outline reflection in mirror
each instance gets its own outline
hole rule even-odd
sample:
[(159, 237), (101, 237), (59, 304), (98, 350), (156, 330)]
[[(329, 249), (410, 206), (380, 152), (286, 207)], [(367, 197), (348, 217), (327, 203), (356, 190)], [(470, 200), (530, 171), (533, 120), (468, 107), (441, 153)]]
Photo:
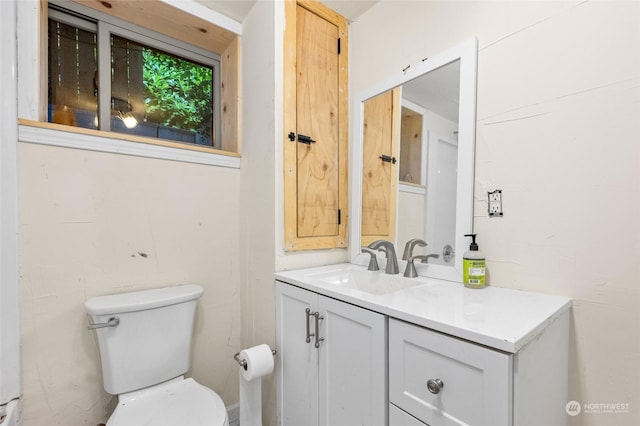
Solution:
[(362, 232), (361, 245), (366, 246), (375, 240), (382, 239), (395, 242), (396, 221), (397, 171), (397, 158), (399, 130), (400, 89), (395, 89), (383, 93), (365, 101), (363, 108), (363, 164), (362, 185), (363, 189), (362, 206)]
[[(475, 128), (475, 98), (477, 41), (473, 39), (410, 68), (408, 72), (393, 77), (357, 96), (355, 100), (356, 124), (353, 137), (355, 151), (352, 158), (362, 158), (362, 165), (354, 160), (352, 169), (354, 186), (352, 206), (361, 205), (361, 212), (352, 211), (352, 241), (360, 240), (362, 246), (376, 239), (386, 239), (394, 242), (399, 252), (411, 238), (422, 238), (428, 243), (427, 247), (416, 247), (413, 254), (439, 254), (439, 259), (430, 259), (429, 265), (417, 265), (419, 274), (461, 281), (461, 257), (455, 254), (463, 252), (464, 234), (472, 230), (473, 164)], [(352, 261), (357, 261), (359, 247), (352, 243)], [(360, 202), (355, 203), (356, 192)]]
[[(455, 261), (455, 256), (441, 256), (445, 246), (451, 246), (455, 254), (455, 227), (457, 168), (457, 144), (460, 86), (460, 59), (422, 75), (402, 85), (403, 108), (415, 113), (403, 117), (403, 125), (401, 141), (398, 211), (412, 212), (414, 216), (398, 222), (398, 243), (418, 236), (427, 242), (427, 247), (415, 254), (440, 254), (439, 258), (431, 260), (431, 263), (447, 264)], [(418, 189), (407, 184), (420, 184)], [(419, 170), (424, 170), (424, 175), (419, 175)], [(407, 153), (402, 153), (406, 146)]]

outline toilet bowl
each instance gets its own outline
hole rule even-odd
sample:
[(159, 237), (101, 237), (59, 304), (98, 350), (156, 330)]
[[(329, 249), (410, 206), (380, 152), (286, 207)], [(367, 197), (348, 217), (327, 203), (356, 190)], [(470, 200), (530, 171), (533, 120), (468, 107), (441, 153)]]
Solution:
[(191, 378), (178, 378), (144, 390), (132, 392), (118, 396), (118, 404), (114, 412), (109, 419), (106, 426), (138, 426), (142, 425), (165, 426), (198, 426), (202, 425), (229, 426), (226, 410), (222, 400), (217, 394), (208, 388), (199, 384)]
[(212, 390), (198, 383), (192, 378), (183, 378), (190, 367), (190, 351), (196, 302), (203, 292), (202, 286), (194, 285), (183, 285), (156, 289), (96, 297), (86, 301), (85, 306), (92, 319), (89, 329), (95, 329), (100, 351), (104, 387), (107, 392), (118, 396), (118, 403), (106, 426), (228, 426), (227, 413), (222, 399)]

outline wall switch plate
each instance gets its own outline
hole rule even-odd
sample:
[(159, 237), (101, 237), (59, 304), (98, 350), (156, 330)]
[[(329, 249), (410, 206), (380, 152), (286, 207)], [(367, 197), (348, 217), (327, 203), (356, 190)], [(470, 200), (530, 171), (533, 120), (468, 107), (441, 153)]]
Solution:
[(503, 216), (502, 201), (502, 190), (498, 189), (488, 193), (488, 209), (489, 217)]

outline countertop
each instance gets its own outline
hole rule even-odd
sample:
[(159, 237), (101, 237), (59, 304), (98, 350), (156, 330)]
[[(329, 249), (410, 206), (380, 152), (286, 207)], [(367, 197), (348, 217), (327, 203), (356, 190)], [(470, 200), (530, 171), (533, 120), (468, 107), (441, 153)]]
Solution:
[[(348, 263), (317, 267), (275, 273), (276, 280), (284, 282), (379, 313), (509, 353), (516, 353), (539, 334), (557, 318), (570, 309), (572, 302), (567, 297), (489, 286), (482, 289), (469, 289), (458, 283), (425, 277), (405, 278), (401, 275), (387, 275), (382, 271), (367, 271), (366, 267)], [(334, 277), (357, 277), (358, 284), (346, 286), (339, 283)]]

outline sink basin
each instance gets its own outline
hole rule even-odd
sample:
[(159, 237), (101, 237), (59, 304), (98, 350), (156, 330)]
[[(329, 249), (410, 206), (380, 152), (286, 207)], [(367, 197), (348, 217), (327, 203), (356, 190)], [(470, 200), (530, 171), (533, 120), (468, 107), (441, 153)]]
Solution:
[(379, 295), (385, 294), (413, 287), (425, 283), (417, 279), (410, 279), (406, 278), (401, 275), (393, 275), (385, 274), (384, 271), (369, 271), (363, 268), (351, 267), (342, 267), (344, 268), (306, 274), (308, 278), (316, 282), (348, 288), (372, 294)]

